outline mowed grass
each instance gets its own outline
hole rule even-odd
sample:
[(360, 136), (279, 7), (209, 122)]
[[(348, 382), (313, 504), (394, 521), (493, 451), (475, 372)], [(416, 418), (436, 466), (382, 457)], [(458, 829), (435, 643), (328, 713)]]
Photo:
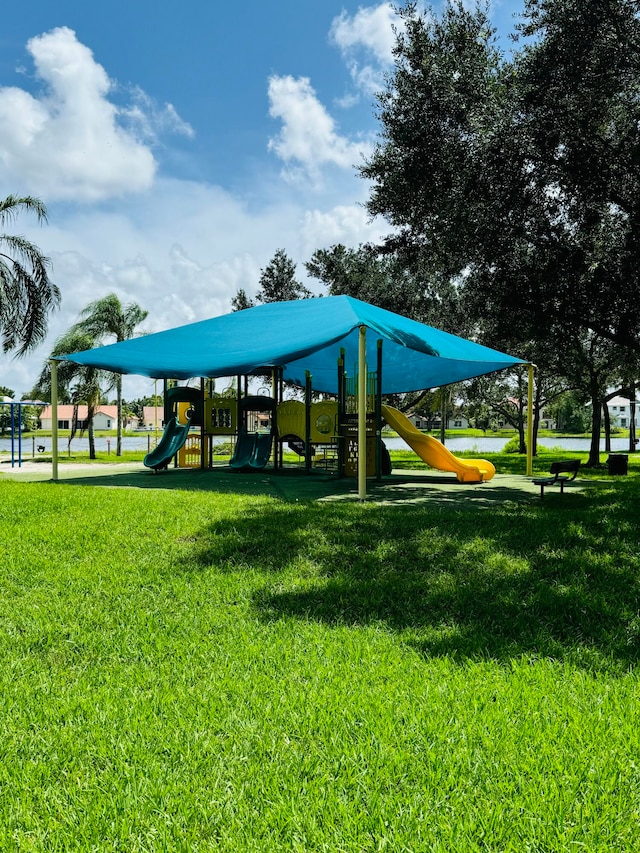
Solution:
[(635, 470), (594, 490), (490, 506), (284, 501), (272, 497), (0, 480), (0, 531), (3, 547), (0, 613), (0, 851), (408, 851), (631, 851), (640, 848), (640, 721), (637, 665), (640, 648), (639, 514), (640, 480)]

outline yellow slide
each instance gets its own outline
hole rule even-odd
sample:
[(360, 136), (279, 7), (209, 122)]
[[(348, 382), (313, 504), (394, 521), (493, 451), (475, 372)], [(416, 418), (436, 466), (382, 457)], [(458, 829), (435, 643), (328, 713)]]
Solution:
[(454, 472), (459, 482), (481, 482), (491, 480), (495, 474), (495, 467), (491, 462), (481, 459), (461, 459), (453, 455), (440, 441), (417, 430), (408, 418), (396, 408), (382, 405), (382, 415), (388, 424), (412, 449), (428, 466), (441, 471), (449, 471)]

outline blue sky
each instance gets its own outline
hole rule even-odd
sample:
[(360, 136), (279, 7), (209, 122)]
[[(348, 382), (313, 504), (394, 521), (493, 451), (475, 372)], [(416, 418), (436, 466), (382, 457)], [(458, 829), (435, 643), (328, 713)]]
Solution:
[[(75, 321), (80, 310), (91, 301), (114, 291), (124, 301), (136, 301), (150, 312), (144, 329), (155, 331), (227, 312), (236, 289), (256, 292), (260, 271), (281, 247), (297, 262), (299, 278), (305, 278), (303, 265), (315, 249), (341, 242), (354, 246), (387, 232), (384, 222), (369, 222), (363, 207), (368, 188), (354, 168), (375, 140), (374, 94), (390, 65), (394, 14), (391, 4), (325, 0), (248, 0), (243, 5), (194, 0), (180, 4), (163, 0), (114, 0), (108, 5), (79, 0), (31, 0), (4, 8), (0, 40), (0, 193), (35, 194), (49, 207), (49, 225), (40, 229), (24, 216), (14, 228), (37, 242), (53, 261), (53, 278), (62, 290), (62, 309), (52, 316), (47, 341), (25, 360), (3, 357), (0, 382), (20, 395), (30, 389), (56, 337)], [(502, 0), (491, 7), (498, 31), (507, 33), (521, 0)], [(152, 393), (150, 381), (130, 378), (125, 381), (125, 397)]]

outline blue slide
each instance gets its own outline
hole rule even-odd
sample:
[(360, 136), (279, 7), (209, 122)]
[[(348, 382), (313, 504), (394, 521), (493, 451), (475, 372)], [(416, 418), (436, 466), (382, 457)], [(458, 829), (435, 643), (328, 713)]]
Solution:
[(143, 460), (144, 465), (155, 470), (159, 470), (168, 467), (169, 462), (185, 443), (189, 432), (190, 424), (190, 420), (185, 424), (178, 423), (176, 415), (167, 423), (162, 437), (156, 448), (145, 456)]

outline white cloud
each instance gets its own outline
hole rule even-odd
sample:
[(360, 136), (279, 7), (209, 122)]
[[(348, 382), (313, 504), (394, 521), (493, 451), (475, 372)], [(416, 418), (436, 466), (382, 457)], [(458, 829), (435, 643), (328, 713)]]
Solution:
[(384, 84), (383, 74), (389, 67), (393, 60), (392, 52), (396, 38), (394, 27), (401, 29), (402, 23), (391, 4), (386, 1), (378, 6), (361, 8), (351, 17), (344, 10), (332, 23), (330, 34), (331, 41), (338, 46), (348, 66), (353, 80), (359, 90), (369, 93), (380, 91)]
[(352, 142), (337, 133), (333, 119), (318, 99), (308, 78), (279, 77), (274, 75), (269, 81), (270, 116), (282, 120), (282, 128), (278, 136), (270, 140), (269, 146), (286, 164), (295, 163), (313, 178), (318, 178), (320, 166), (330, 164), (345, 169), (352, 169), (370, 149), (369, 142)]
[[(161, 129), (190, 134), (191, 130), (179, 117), (171, 104), (159, 109), (139, 89), (133, 93), (134, 104), (122, 111), (107, 98), (114, 87), (103, 67), (96, 62), (91, 51), (77, 40), (75, 33), (67, 27), (61, 27), (29, 40), (27, 48), (33, 59), (36, 77), (43, 85), (42, 91), (34, 95), (18, 87), (0, 87), (0, 182), (20, 186), (20, 192), (31, 192), (51, 203), (55, 200), (95, 201), (151, 188), (156, 172), (156, 162), (148, 144)], [(122, 125), (122, 115), (128, 123), (129, 130)], [(142, 128), (145, 142), (139, 140)]]
[(380, 241), (388, 231), (388, 226), (379, 220), (372, 221), (363, 206), (355, 205), (338, 205), (326, 211), (318, 210), (307, 211), (304, 217), (302, 229), (302, 236), (306, 250), (305, 259), (310, 258), (312, 253), (319, 248), (327, 248), (338, 243), (354, 247), (361, 243)]
[[(298, 276), (304, 278), (304, 264), (315, 250), (340, 242), (351, 245), (378, 238), (377, 226), (368, 221), (362, 202), (366, 194), (366, 183), (356, 176), (354, 167), (370, 149), (369, 141), (344, 137), (306, 78), (274, 77), (269, 81), (269, 104), (272, 117), (280, 121), (280, 131), (270, 142), (270, 148), (290, 170), (296, 169), (307, 179), (303, 186), (292, 186), (264, 166), (251, 180), (246, 198), (212, 185), (157, 175), (153, 149), (161, 133), (194, 134), (170, 104), (160, 108), (139, 89), (130, 90), (126, 109), (114, 103), (124, 95), (71, 30), (61, 27), (28, 42), (41, 92), (19, 88), (0, 88), (0, 192), (31, 192), (47, 201), (50, 223), (41, 229), (28, 217), (20, 218), (20, 230), (53, 259), (53, 279), (62, 291), (62, 308), (51, 316), (47, 340), (23, 360), (0, 358), (0, 381), (21, 395), (32, 387), (57, 337), (69, 328), (86, 304), (113, 291), (125, 302), (135, 301), (149, 311), (144, 330), (154, 332), (229, 312), (233, 294), (241, 287), (251, 296), (258, 290), (260, 273), (281, 246), (298, 265)], [(125, 376), (125, 398), (149, 393), (149, 380)]]
[(395, 36), (392, 28), (399, 21), (392, 5), (385, 2), (376, 7), (360, 8), (356, 14), (350, 18), (344, 10), (332, 23), (330, 34), (331, 38), (338, 47), (345, 52), (355, 47), (363, 47), (372, 53), (380, 64), (389, 64), (392, 60), (392, 50), (395, 43)]
[[(229, 312), (232, 297), (241, 286), (251, 296), (257, 291), (260, 273), (280, 246), (295, 261), (299, 278), (305, 278), (304, 264), (315, 250), (339, 242), (352, 246), (379, 236), (361, 205), (345, 203), (344, 199), (364, 196), (365, 182), (350, 176), (339, 181), (333, 192), (324, 191), (321, 206), (318, 197), (308, 195), (300, 202), (280, 185), (258, 187), (261, 203), (249, 205), (220, 188), (180, 180), (159, 178), (148, 193), (119, 201), (113, 210), (50, 206), (50, 225), (39, 229), (27, 218), (20, 220), (21, 230), (52, 258), (53, 278), (62, 290), (62, 308), (50, 317), (48, 339), (33, 353), (22, 359), (0, 358), (0, 383), (23, 395), (33, 385), (57, 337), (69, 328), (86, 304), (113, 291), (124, 302), (135, 301), (150, 312), (143, 329), (154, 332)], [(149, 380), (125, 376), (125, 397), (132, 398), (148, 392)]]

